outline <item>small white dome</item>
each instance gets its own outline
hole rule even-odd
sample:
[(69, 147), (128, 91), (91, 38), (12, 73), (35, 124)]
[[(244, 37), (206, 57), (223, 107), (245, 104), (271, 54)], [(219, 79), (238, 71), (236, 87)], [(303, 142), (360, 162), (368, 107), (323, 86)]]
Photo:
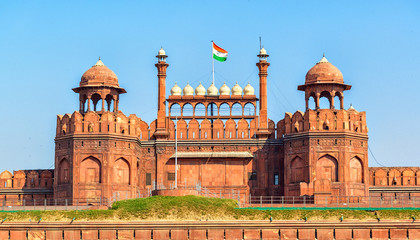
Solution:
[(349, 111), (353, 111), (358, 113), (358, 111), (354, 108), (352, 104), (351, 104), (348, 110)]
[(207, 95), (210, 96), (216, 96), (218, 95), (218, 91), (217, 86), (216, 88), (213, 82), (211, 85), (207, 90)]
[(220, 95), (230, 95), (230, 88), (224, 83), (221, 87), (219, 91), (220, 93)]
[(172, 88), (171, 91), (171, 95), (178, 96), (180, 96), (182, 92), (181, 88), (177, 85), (177, 83), (175, 83), (175, 84)]
[(159, 56), (166, 55), (166, 53), (164, 49), (162, 48), (161, 48), (158, 53)]
[(237, 83), (233, 86), (232, 91), (232, 95), (242, 95), (242, 89), (238, 83), (236, 82)]
[(260, 55), (267, 55), (267, 52), (264, 47), (260, 49)]
[(189, 84), (188, 82), (187, 85), (184, 87), (183, 91), (183, 95), (186, 96), (192, 96), (194, 94), (194, 90)]
[(245, 86), (244, 91), (244, 95), (254, 95), (254, 88), (250, 85), (249, 81), (248, 84)]
[(206, 89), (204, 87), (201, 83), (201, 81), (199, 85), (195, 90), (195, 95), (202, 96), (204, 96), (206, 93)]

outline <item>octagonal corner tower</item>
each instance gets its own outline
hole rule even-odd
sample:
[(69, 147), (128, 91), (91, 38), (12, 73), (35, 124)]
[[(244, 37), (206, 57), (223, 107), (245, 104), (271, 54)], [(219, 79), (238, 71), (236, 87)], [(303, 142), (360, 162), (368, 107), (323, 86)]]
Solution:
[(137, 142), (136, 130), (140, 120), (134, 115), (126, 116), (118, 110), (119, 100), (119, 95), (126, 92), (119, 84), (117, 76), (99, 59), (96, 64), (84, 73), (78, 87), (73, 89), (79, 96), (80, 109), (71, 114), (58, 115), (56, 135), (54, 196), (56, 200), (65, 199), (70, 200), (69, 204), (76, 204), (76, 202), (88, 202), (94, 204), (98, 204), (114, 197), (131, 197), (136, 194), (137, 186), (137, 178), (136, 171), (138, 150), (136, 152)]
[[(350, 90), (351, 86), (344, 84), (343, 76), (340, 70), (330, 63), (324, 56), (315, 66), (310, 69), (306, 75), (305, 84), (298, 86), (298, 90), (305, 91), (306, 112), (297, 111), (293, 114), (287, 113), (280, 127), (283, 131), (284, 139), (284, 147), (285, 195), (293, 196), (314, 195), (318, 202), (331, 196), (368, 196), (369, 192), (368, 147), (368, 129), (366, 125), (366, 112), (359, 112), (352, 106), (346, 110), (344, 106), (344, 91)], [(329, 107), (323, 109), (320, 105), (320, 98), (326, 98), (329, 103)], [(313, 99), (315, 109), (309, 109), (309, 103)], [(339, 103), (334, 103), (334, 98), (338, 99)], [(339, 105), (336, 109), (335, 104)]]

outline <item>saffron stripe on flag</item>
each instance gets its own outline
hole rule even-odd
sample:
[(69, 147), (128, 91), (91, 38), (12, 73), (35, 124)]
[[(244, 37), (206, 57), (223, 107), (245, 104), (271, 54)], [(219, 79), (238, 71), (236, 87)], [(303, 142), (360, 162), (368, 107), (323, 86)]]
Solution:
[(227, 51), (223, 49), (218, 46), (213, 42), (213, 48), (217, 51), (224, 53), (229, 53)]

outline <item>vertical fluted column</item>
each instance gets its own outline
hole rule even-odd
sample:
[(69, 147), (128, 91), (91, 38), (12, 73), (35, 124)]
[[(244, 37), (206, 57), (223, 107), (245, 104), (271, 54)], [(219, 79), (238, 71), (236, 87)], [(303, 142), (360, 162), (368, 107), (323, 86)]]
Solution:
[(158, 105), (157, 124), (157, 128), (165, 128), (166, 106), (165, 108), (166, 94), (166, 70), (169, 65), (165, 62), (160, 62), (154, 65), (158, 68)]
[(260, 100), (259, 117), (260, 121), (259, 125), (260, 129), (266, 130), (268, 127), (267, 105), (267, 70), (270, 63), (269, 63), (265, 60), (260, 59), (260, 60), (256, 65), (258, 66), (259, 70), (259, 89), (260, 93), (259, 94)]

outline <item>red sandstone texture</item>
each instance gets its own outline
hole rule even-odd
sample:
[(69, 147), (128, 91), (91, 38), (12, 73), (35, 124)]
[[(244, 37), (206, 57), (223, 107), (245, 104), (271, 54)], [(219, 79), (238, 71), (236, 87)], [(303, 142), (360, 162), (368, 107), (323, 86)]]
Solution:
[[(267, 107), (268, 55), (260, 53), (257, 65), (259, 72), (259, 97), (248, 89), (246, 94), (218, 95), (166, 95), (166, 71), (169, 66), (164, 55), (158, 55), (158, 108), (157, 119), (149, 124), (133, 114), (127, 116), (119, 110), (119, 95), (127, 92), (119, 85), (117, 76), (100, 61), (83, 74), (79, 87), (72, 89), (79, 94), (80, 109), (71, 114), (58, 115), (56, 132), (55, 165), (54, 173), (48, 170), (32, 170), (0, 173), (0, 196), (6, 200), (43, 199), (70, 199), (69, 204), (85, 203), (99, 205), (109, 201), (148, 195), (154, 190), (164, 190), (173, 187), (175, 182), (175, 137), (178, 141), (177, 152), (178, 169), (177, 184), (179, 188), (195, 190), (198, 183), (213, 195), (231, 196), (235, 194), (245, 200), (251, 195), (288, 196), (321, 196), (354, 196), (390, 196), (403, 195), (409, 198), (419, 195), (412, 187), (420, 185), (420, 172), (418, 168), (368, 168), (368, 129), (366, 125), (366, 113), (358, 111), (352, 107), (344, 110), (344, 92), (352, 87), (345, 84), (341, 72), (324, 58), (307, 72), (305, 84), (297, 88), (305, 92), (306, 112), (285, 113), (285, 118), (276, 123), (268, 118)], [(320, 98), (327, 98), (331, 105), (326, 109), (320, 109)], [(315, 109), (309, 109), (309, 101), (314, 101)], [(10, 189), (26, 189), (19, 193)], [(174, 110), (179, 106), (179, 114)]]

